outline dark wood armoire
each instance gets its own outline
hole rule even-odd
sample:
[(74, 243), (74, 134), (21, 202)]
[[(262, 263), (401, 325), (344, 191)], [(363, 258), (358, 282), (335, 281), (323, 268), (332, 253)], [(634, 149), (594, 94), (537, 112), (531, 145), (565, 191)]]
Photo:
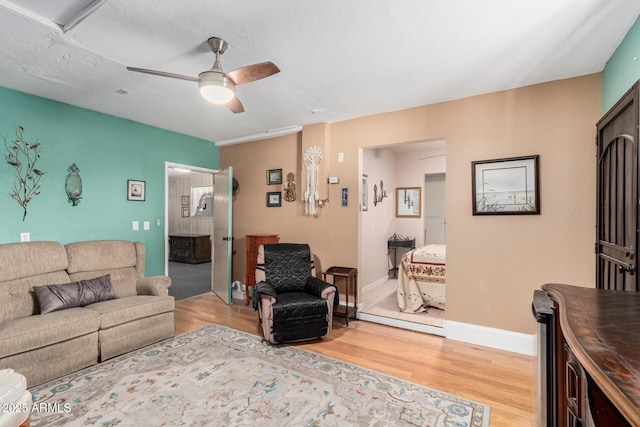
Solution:
[(639, 201), (638, 188), (638, 130), (640, 110), (639, 82), (636, 82), (632, 87), (602, 118), (597, 124), (597, 225), (596, 248), (596, 286), (601, 289), (639, 291), (638, 278), (638, 258), (637, 254), (639, 238), (638, 221), (638, 205)]

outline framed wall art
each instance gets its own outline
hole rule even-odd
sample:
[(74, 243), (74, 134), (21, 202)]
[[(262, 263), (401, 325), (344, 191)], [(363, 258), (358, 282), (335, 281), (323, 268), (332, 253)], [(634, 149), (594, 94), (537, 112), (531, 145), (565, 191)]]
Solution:
[(129, 179), (131, 180), (127, 180), (127, 200), (136, 201), (145, 201), (146, 197), (146, 181), (134, 180)]
[(269, 207), (280, 207), (281, 205), (281, 197), (282, 193), (280, 192), (267, 192), (267, 201), (266, 206)]
[(367, 189), (368, 179), (368, 175), (364, 174), (363, 173), (361, 180), (361, 196), (360, 205), (361, 211), (367, 211), (368, 209), (368, 201), (367, 197), (368, 193)]
[(396, 218), (421, 218), (421, 187), (398, 187), (396, 190)]
[(540, 214), (539, 177), (539, 155), (479, 161), (472, 161), (472, 193), (473, 215), (523, 215)]
[(192, 217), (212, 217), (213, 186), (199, 186), (197, 187), (192, 187), (190, 200), (191, 206), (190, 213)]
[(282, 169), (273, 169), (267, 171), (267, 184), (270, 185), (278, 184), (282, 184)]

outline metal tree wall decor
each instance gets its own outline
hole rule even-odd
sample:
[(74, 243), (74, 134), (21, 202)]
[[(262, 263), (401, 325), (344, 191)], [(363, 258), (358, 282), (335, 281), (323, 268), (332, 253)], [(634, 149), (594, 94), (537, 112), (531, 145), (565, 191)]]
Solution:
[(45, 173), (35, 167), (37, 161), (40, 157), (41, 144), (38, 140), (32, 145), (24, 140), (24, 128), (20, 126), (16, 130), (16, 139), (12, 141), (8, 141), (7, 137), (3, 135), (4, 144), (8, 153), (5, 156), (6, 161), (15, 168), (16, 172), (14, 181), (10, 194), (23, 208), (24, 212), (23, 217), (24, 222), (27, 214), (27, 206), (34, 196), (40, 194), (41, 190), (40, 180)]

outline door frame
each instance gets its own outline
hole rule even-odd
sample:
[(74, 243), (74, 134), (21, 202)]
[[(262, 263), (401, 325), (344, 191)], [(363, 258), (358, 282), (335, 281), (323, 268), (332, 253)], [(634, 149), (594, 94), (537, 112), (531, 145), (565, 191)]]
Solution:
[(188, 169), (194, 172), (207, 173), (211, 174), (213, 176), (220, 170), (200, 167), (198, 166), (189, 165), (173, 162), (165, 161), (165, 180), (164, 213), (164, 251), (165, 275), (168, 275), (169, 263), (168, 264), (169, 252), (169, 247), (168, 243), (169, 235), (169, 181), (169, 169), (176, 168)]

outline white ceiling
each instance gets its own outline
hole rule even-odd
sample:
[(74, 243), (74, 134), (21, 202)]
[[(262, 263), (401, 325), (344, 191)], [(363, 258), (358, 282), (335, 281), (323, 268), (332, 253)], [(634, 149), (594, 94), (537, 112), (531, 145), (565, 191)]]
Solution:
[[(221, 141), (296, 125), (337, 121), (602, 71), (605, 64), (640, 13), (640, 0), (188, 0), (94, 0), (97, 9), (73, 28), (63, 33), (61, 27), (79, 13), (78, 0), (48, 2), (31, 0), (0, 0), (0, 86), (6, 87), (212, 141)], [(224, 107), (209, 104), (200, 97), (196, 83), (130, 72), (126, 65), (194, 76), (212, 66), (213, 56), (205, 41), (210, 35), (225, 38), (230, 46), (221, 61), (226, 72), (259, 62), (272, 61), (281, 68), (281, 73), (236, 89), (246, 111), (235, 115)], [(124, 95), (116, 93), (120, 88), (129, 92)]]

